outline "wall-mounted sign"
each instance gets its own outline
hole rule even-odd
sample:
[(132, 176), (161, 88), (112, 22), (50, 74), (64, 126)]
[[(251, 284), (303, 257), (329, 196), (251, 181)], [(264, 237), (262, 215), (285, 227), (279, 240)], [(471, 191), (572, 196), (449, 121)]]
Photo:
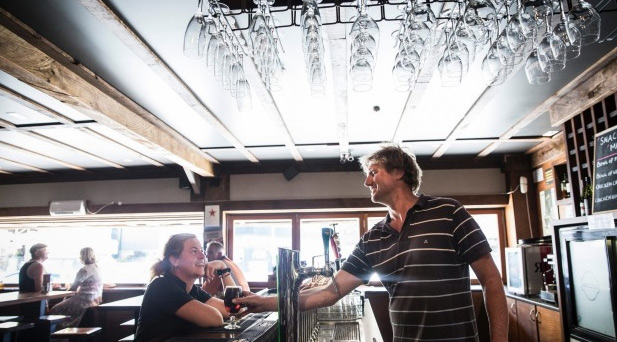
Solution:
[(617, 210), (617, 126), (616, 126), (596, 134), (595, 139), (594, 170), (593, 177), (593, 204), (592, 209), (593, 213), (612, 211)]
[(206, 205), (204, 209), (204, 243), (214, 240), (222, 241), (222, 229), (220, 221), (220, 206), (216, 205)]

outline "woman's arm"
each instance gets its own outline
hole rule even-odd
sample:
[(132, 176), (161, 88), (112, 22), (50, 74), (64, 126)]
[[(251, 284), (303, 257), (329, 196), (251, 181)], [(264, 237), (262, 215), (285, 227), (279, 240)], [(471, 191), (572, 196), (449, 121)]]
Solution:
[(178, 309), (175, 314), (179, 317), (196, 325), (202, 327), (215, 327), (222, 326), (223, 322), (223, 312), (226, 312), (224, 308), (223, 301), (215, 298), (211, 298), (206, 303), (202, 303), (196, 300), (191, 300)]
[(86, 272), (82, 267), (77, 273), (74, 280), (69, 289), (69, 291), (76, 291), (83, 281), (84, 276)]

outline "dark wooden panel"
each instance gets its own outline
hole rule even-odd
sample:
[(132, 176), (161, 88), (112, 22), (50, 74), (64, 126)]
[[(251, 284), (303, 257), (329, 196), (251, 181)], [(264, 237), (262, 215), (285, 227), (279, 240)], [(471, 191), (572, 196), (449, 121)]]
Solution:
[(612, 94), (591, 106), (569, 120), (564, 122), (562, 127), (566, 146), (568, 173), (572, 191), (571, 196), (573, 200), (576, 215), (580, 217), (580, 208), (578, 204), (580, 200), (582, 184), (584, 177), (592, 177), (594, 158), (594, 135), (617, 125), (617, 111), (616, 98), (617, 94)]

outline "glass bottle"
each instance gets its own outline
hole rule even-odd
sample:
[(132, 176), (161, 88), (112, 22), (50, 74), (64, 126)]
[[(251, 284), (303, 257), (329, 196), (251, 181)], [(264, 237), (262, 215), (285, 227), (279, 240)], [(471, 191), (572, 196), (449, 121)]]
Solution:
[(564, 199), (569, 198), (570, 196), (570, 185), (567, 174), (564, 174), (560, 184), (561, 198)]
[(580, 208), (581, 216), (585, 216), (589, 215), (591, 211), (592, 191), (592, 185), (590, 184), (589, 177), (585, 176), (583, 180), (583, 185), (581, 191)]

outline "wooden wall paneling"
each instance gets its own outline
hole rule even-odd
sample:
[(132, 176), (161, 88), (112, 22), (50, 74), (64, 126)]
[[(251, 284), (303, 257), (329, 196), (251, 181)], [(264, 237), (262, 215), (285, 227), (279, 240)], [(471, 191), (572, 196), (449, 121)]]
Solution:
[(600, 132), (617, 125), (617, 112), (616, 93), (608, 96), (593, 104), (575, 116), (564, 122), (562, 128), (564, 132), (564, 138), (566, 146), (566, 152), (568, 171), (572, 192), (572, 198), (576, 215), (580, 217), (580, 209), (578, 205), (580, 198), (582, 184), (585, 176), (592, 178), (594, 151), (595, 135)]
[(608, 122), (607, 127), (613, 127), (617, 125), (617, 101), (616, 96), (617, 98), (617, 93), (610, 96), (605, 100), (606, 106), (607, 124)]

